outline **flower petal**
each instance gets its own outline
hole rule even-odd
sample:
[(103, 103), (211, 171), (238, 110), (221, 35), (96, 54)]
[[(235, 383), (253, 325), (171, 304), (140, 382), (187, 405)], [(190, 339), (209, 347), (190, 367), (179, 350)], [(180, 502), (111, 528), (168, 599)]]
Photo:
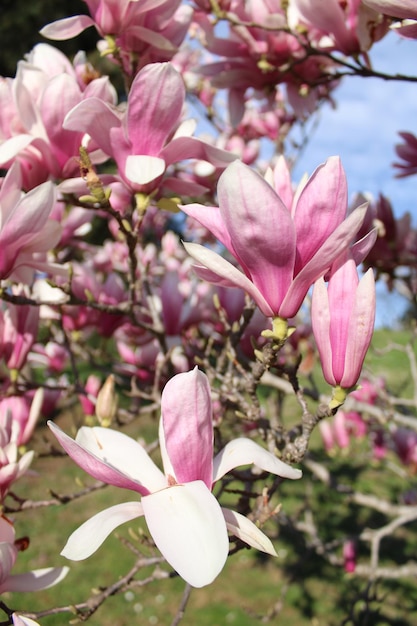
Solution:
[(293, 278), (293, 274), (296, 250), (296, 231), (290, 212), (269, 184), (260, 176), (241, 162), (235, 160), (219, 178), (218, 189), (219, 205), (223, 219), (237, 255), (237, 259), (275, 313), (278, 314), (279, 308)]
[(226, 525), (222, 511), (217, 500), (202, 481), (196, 481), (182, 485), (177, 485), (142, 498), (142, 505), (149, 530), (158, 548), (169, 563), (186, 582), (195, 587), (202, 587), (211, 583), (221, 571), (227, 559), (229, 544)]
[(251, 521), (246, 517), (234, 511), (222, 507), (228, 531), (249, 545), (257, 549), (273, 556), (278, 556), (269, 538)]
[[(111, 485), (135, 491), (145, 495), (150, 491), (142, 485), (142, 483), (132, 478), (117, 468), (113, 467), (101, 456), (94, 453), (86, 445), (86, 436), (81, 443), (74, 440), (63, 432), (60, 428), (51, 422), (48, 422), (48, 425), (61, 445), (67, 453), (80, 467), (94, 478)], [(96, 439), (95, 445), (99, 453), (102, 452)], [(117, 438), (116, 443), (124, 440)]]
[(46, 589), (58, 583), (63, 580), (69, 571), (69, 567), (62, 567), (58, 568), (47, 568), (35, 570), (26, 573), (13, 575), (7, 578), (0, 587), (1, 593), (5, 591), (13, 592), (16, 591), (23, 592), (36, 591)]
[(144, 185), (158, 178), (164, 174), (166, 166), (164, 159), (158, 157), (145, 155), (131, 155), (126, 158), (125, 172), (125, 176), (132, 182), (137, 184)]
[(79, 527), (69, 538), (61, 554), (68, 559), (76, 561), (82, 560), (92, 555), (102, 544), (115, 528), (126, 522), (130, 521), (143, 515), (143, 509), (140, 502), (126, 502), (106, 509), (95, 515)]
[[(195, 367), (192, 371), (178, 374), (169, 380), (162, 392), (161, 405), (161, 416), (166, 452), (174, 472), (174, 476), (179, 483), (186, 483), (201, 479), (210, 490), (212, 483), (213, 441), (213, 428), (210, 386), (206, 375)], [(165, 474), (167, 472), (164, 459)]]
[(285, 478), (296, 479), (300, 478), (302, 474), (301, 470), (293, 468), (277, 458), (272, 454), (250, 439), (244, 438), (238, 438), (229, 442), (216, 456), (213, 463), (213, 482), (217, 481), (229, 471), (239, 466), (253, 464), (265, 471)]
[(274, 312), (259, 290), (244, 274), (225, 259), (213, 251), (199, 244), (183, 242), (184, 247), (189, 255), (199, 263), (218, 276), (221, 280), (217, 283), (224, 284), (220, 281), (226, 280), (226, 287), (233, 283), (233, 286), (242, 288), (251, 296), (264, 314), (268, 317), (274, 316)]
[(89, 27), (95, 25), (95, 23), (91, 17), (86, 15), (77, 15), (61, 19), (48, 24), (39, 31), (41, 35), (49, 39), (56, 40), (65, 40), (76, 36)]

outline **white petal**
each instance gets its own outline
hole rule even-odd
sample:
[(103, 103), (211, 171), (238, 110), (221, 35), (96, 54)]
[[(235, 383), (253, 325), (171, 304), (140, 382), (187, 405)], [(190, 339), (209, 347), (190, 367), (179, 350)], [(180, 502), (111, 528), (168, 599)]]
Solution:
[(20, 615), (16, 613), (13, 613), (12, 616), (13, 625), (16, 626), (40, 626), (38, 622), (36, 622), (30, 618)]
[(57, 584), (63, 580), (69, 571), (69, 567), (64, 567), (60, 568), (46, 568), (35, 570), (21, 574), (13, 575), (6, 579), (1, 586), (1, 591), (16, 591), (23, 592), (36, 591), (46, 589)]
[(146, 155), (131, 155), (127, 157), (125, 169), (125, 174), (128, 179), (134, 183), (142, 185), (146, 184), (161, 176), (165, 171), (166, 165), (164, 160), (158, 157)]
[(269, 538), (252, 522), (246, 517), (234, 511), (222, 507), (228, 531), (249, 545), (259, 550), (267, 553), (273, 556), (277, 556), (276, 552)]
[(98, 427), (81, 427), (77, 434), (76, 441), (79, 445), (122, 473), (142, 483), (151, 492), (165, 488), (167, 484), (166, 478), (149, 456), (144, 448), (136, 441), (123, 433), (108, 428)]
[(263, 470), (279, 476), (292, 479), (296, 479), (300, 478), (302, 474), (301, 470), (293, 468), (277, 458), (272, 454), (250, 439), (244, 438), (239, 438), (231, 441), (218, 453), (214, 459), (213, 466), (213, 482), (215, 482), (231, 470), (242, 465), (246, 465), (253, 464)]
[(167, 561), (187, 583), (195, 587), (202, 587), (211, 583), (221, 571), (227, 559), (229, 545), (226, 524), (219, 504), (203, 481), (195, 481), (181, 485), (177, 485), (142, 498), (142, 505), (149, 530), (157, 546)]
[(61, 554), (68, 559), (77, 561), (82, 560), (88, 557), (98, 549), (113, 530), (122, 524), (143, 515), (143, 510), (140, 502), (128, 502), (113, 506), (97, 514), (88, 520), (73, 533), (69, 538)]

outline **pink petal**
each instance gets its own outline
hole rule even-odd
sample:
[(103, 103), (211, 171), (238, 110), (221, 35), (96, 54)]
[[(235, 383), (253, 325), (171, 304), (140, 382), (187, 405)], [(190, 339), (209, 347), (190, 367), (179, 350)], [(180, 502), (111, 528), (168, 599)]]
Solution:
[(226, 281), (225, 286), (232, 286), (239, 287), (246, 291), (254, 300), (266, 317), (272, 317), (275, 313), (259, 290), (243, 273), (222, 257), (211, 250), (199, 244), (183, 242), (183, 245), (189, 255), (215, 275), (219, 277), (219, 281), (216, 281), (217, 284), (223, 284), (222, 281)]
[(236, 257), (236, 253), (234, 250), (230, 235), (225, 225), (219, 208), (212, 206), (206, 206), (198, 204), (180, 205), (181, 210), (189, 216), (196, 220), (206, 228)]
[(85, 559), (92, 555), (98, 549), (113, 530), (122, 524), (137, 518), (143, 515), (143, 509), (140, 502), (127, 502), (110, 507), (93, 516), (72, 533), (61, 553), (65, 557), (71, 560), (77, 561)]
[(162, 150), (160, 154), (168, 164), (174, 163), (191, 158), (206, 161), (217, 167), (225, 167), (237, 158), (234, 154), (218, 148), (199, 139), (192, 137), (179, 137), (174, 139)]
[(63, 432), (61, 429), (51, 422), (48, 422), (48, 425), (61, 445), (70, 457), (86, 472), (96, 479), (115, 486), (132, 490), (144, 494), (148, 493), (148, 489), (140, 483), (124, 474), (124, 473), (113, 467), (75, 441)]
[(41, 35), (49, 39), (56, 40), (65, 40), (76, 36), (89, 27), (95, 25), (95, 23), (92, 18), (86, 15), (77, 15), (59, 20), (58, 20), (47, 25), (39, 31)]
[(97, 427), (90, 428), (84, 426), (77, 432), (76, 443), (102, 460), (113, 468), (140, 483), (145, 482), (146, 491), (152, 491), (165, 488), (167, 484), (164, 475), (149, 456), (144, 448), (135, 440), (121, 432), (109, 428)]
[(345, 259), (345, 254), (341, 258), (332, 268), (328, 286), (328, 292), (330, 316), (330, 341), (332, 353), (332, 368), (333, 374), (337, 382), (342, 380), (345, 367), (345, 358), (348, 341), (348, 334), (353, 307), (355, 303), (356, 293), (359, 280), (355, 263), (352, 258)]
[(303, 188), (297, 201), (293, 218), (295, 224), (297, 236), (297, 256), (295, 268), (295, 275), (303, 268), (339, 225), (345, 219), (347, 207), (347, 184), (345, 174), (339, 157), (331, 157), (322, 165), (317, 168)]
[(227, 559), (229, 544), (225, 520), (219, 504), (202, 480), (181, 485), (177, 485), (142, 498), (143, 511), (150, 533), (158, 548), (167, 561), (184, 580), (194, 587), (202, 587), (211, 583), (221, 571)]
[(213, 463), (213, 482), (215, 482), (231, 470), (242, 465), (255, 465), (263, 470), (279, 476), (291, 479), (296, 479), (300, 478), (302, 474), (301, 470), (293, 468), (282, 461), (250, 439), (244, 438), (238, 438), (229, 442), (216, 456)]
[(110, 129), (121, 127), (121, 120), (114, 109), (109, 105), (98, 98), (92, 97), (81, 102), (68, 113), (64, 120), (64, 128), (73, 131), (88, 133), (97, 145), (109, 156), (113, 156), (113, 147), (110, 138)]
[(132, 144), (132, 154), (145, 154), (158, 156), (168, 137), (173, 131), (181, 115), (185, 96), (185, 89), (183, 81), (180, 75), (170, 63), (154, 63), (146, 66), (136, 76), (132, 84), (128, 99), (127, 122), (127, 133)]
[(161, 417), (167, 454), (174, 471), (174, 477), (180, 484), (202, 479), (210, 490), (212, 483), (213, 439), (213, 431), (211, 397), (210, 387), (206, 375), (195, 367), (192, 371), (178, 374), (169, 380), (162, 392), (161, 405)]
[(219, 179), (218, 190), (220, 210), (239, 262), (250, 277), (276, 315), (292, 280), (296, 249), (295, 228), (289, 211), (266, 181), (243, 163), (235, 161), (225, 171)]
[(319, 277), (324, 275), (336, 258), (347, 249), (362, 225), (367, 209), (367, 204), (364, 204), (354, 210), (336, 229), (313, 257), (295, 278), (290, 287), (279, 311), (280, 316), (287, 319), (293, 317), (298, 311), (310, 287)]
[(269, 538), (252, 522), (246, 517), (234, 511), (222, 507), (223, 514), (225, 519), (228, 531), (249, 545), (257, 549), (273, 556), (278, 556)]
[(314, 285), (311, 306), (311, 316), (313, 332), (319, 352), (321, 364), (325, 380), (330, 384), (336, 385), (332, 367), (332, 348), (330, 340), (330, 315), (328, 294), (324, 279), (322, 277), (316, 281)]
[(7, 591), (12, 592), (16, 591), (23, 592), (36, 591), (46, 589), (57, 584), (63, 580), (69, 571), (69, 567), (62, 567), (60, 568), (47, 568), (35, 570), (26, 573), (9, 576), (6, 581), (4, 581), (0, 587), (1, 592)]
[(357, 289), (348, 332), (344, 374), (340, 384), (345, 388), (349, 388), (357, 383), (359, 377), (363, 362), (372, 337), (375, 319), (376, 300), (374, 275), (372, 269), (369, 269), (360, 281)]

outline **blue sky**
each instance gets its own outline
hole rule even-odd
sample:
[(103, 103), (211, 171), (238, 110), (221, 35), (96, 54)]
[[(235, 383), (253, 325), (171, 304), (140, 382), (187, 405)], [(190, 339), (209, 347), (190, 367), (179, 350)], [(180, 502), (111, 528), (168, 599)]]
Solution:
[[(326, 105), (322, 110), (318, 126), (294, 169), (293, 177), (296, 182), (304, 172), (312, 173), (316, 166), (332, 155), (340, 155), (347, 175), (350, 196), (359, 191), (369, 192), (376, 196), (380, 191), (390, 198), (396, 214), (400, 216), (409, 211), (413, 217), (413, 224), (417, 228), (417, 176), (395, 180), (392, 163), (396, 158), (394, 145), (399, 142), (398, 131), (407, 130), (417, 134), (417, 83), (391, 82), (379, 79), (347, 77), (333, 94), (338, 106), (335, 110)], [(393, 33), (375, 45), (370, 54), (374, 68), (387, 73), (399, 73), (417, 76), (417, 41), (406, 40)], [(400, 315), (405, 303), (400, 297), (389, 297), (384, 289), (379, 288), (377, 325), (391, 324), (393, 319)]]

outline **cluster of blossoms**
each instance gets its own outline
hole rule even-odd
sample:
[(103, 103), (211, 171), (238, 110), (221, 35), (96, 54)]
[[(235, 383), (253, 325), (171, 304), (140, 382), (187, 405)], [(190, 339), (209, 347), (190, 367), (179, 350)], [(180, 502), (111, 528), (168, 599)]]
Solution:
[[(254, 465), (253, 475), (264, 473), (297, 480), (302, 473), (283, 461), (301, 461), (265, 436), (262, 445), (255, 440), (262, 407), (255, 416), (247, 409), (247, 436), (216, 435), (231, 405), (237, 414), (248, 407), (226, 388), (235, 361), (258, 382), (268, 369), (284, 367), (286, 352), (307, 337), (313, 352), (313, 335), (325, 381), (334, 389), (326, 407), (331, 416), (356, 386), (373, 331), (375, 315), (374, 267), (389, 275), (405, 256), (417, 255), (415, 236), (407, 231), (407, 218), (395, 225), (388, 202), (359, 202), (349, 211), (346, 176), (339, 158), (333, 155), (295, 188), (288, 161), (281, 154), (261, 176), (255, 169), (263, 140), (280, 143), (294, 124), (305, 118), (330, 96), (338, 78), (340, 54), (361, 57), (393, 26), (409, 37), (415, 32), (415, 8), (393, 2), (241, 1), (182, 3), (176, 0), (85, 0), (90, 15), (78, 15), (47, 25), (42, 32), (49, 39), (64, 40), (94, 26), (100, 35), (99, 51), (119, 67), (129, 87), (125, 95), (118, 94), (107, 76), (99, 76), (82, 52), (70, 61), (50, 44), (40, 43), (18, 65), (15, 77), (0, 81), (0, 165), (6, 172), (0, 186), (0, 347), (0, 495), (2, 505), (32, 461), (33, 451), (25, 451), (40, 415), (48, 416), (67, 398), (79, 398), (86, 424), (98, 419), (101, 426), (81, 426), (74, 440), (50, 421), (52, 433), (71, 458), (96, 480), (135, 492), (141, 499), (113, 506), (87, 520), (69, 539), (62, 554), (76, 561), (91, 556), (118, 525), (143, 516), (155, 544), (171, 567), (190, 585), (202, 588), (220, 574), (229, 552), (229, 535), (272, 556), (276, 554), (270, 538), (246, 515), (221, 506), (214, 492), (226, 474), (237, 467)], [(114, 382), (134, 400), (125, 413), (129, 416), (154, 403), (160, 408), (159, 442), (163, 473), (141, 444), (109, 426), (117, 413)], [(1, 591), (41, 589), (60, 581), (67, 573), (66, 567), (11, 576), (19, 546), (10, 519), (1, 517)], [(208, 109), (215, 124), (219, 90), (228, 87), (229, 118), (213, 141), (202, 137), (189, 113), (187, 89)], [(321, 422), (327, 448), (333, 435), (342, 448), (351, 432), (361, 433), (362, 418), (338, 411), (333, 425)], [(416, 173), (415, 136), (403, 132), (405, 144), (398, 148), (402, 176)], [(292, 327), (311, 293), (311, 323), (304, 335)], [(408, 454), (410, 464), (417, 463), (408, 434), (397, 430), (398, 456)], [(188, 33), (204, 42), (205, 55), (188, 54), (182, 45)], [(31, 619), (11, 613), (8, 618), (17, 626), (33, 624)], [(216, 375), (202, 372), (220, 355)], [(227, 35), (218, 32), (218, 19), (226, 20)], [(77, 367), (81, 359), (90, 367), (87, 375)], [(361, 279), (359, 267), (367, 258), (368, 269)], [(208, 63), (206, 54), (221, 58)]]

